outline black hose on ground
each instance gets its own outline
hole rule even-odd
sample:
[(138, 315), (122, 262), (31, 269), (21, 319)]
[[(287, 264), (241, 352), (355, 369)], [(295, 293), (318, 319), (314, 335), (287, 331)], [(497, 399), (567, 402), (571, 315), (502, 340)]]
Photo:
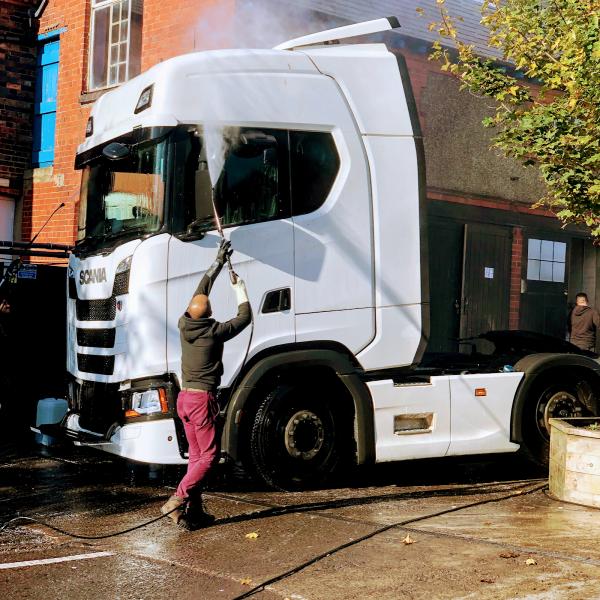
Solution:
[[(385, 526), (357, 539), (328, 551), (285, 573), (263, 583), (249, 591), (245, 594), (234, 599), (239, 600), (250, 596), (267, 586), (298, 572), (326, 557), (339, 551), (373, 537), (390, 529), (479, 505), (500, 501), (522, 495), (526, 495), (547, 487), (547, 482), (525, 491), (520, 489), (498, 498), (483, 500), (448, 509)], [(170, 511), (152, 519), (123, 530), (102, 535), (90, 536), (70, 532), (34, 517), (18, 516), (8, 520), (0, 526), (0, 533), (16, 522), (36, 523), (63, 535), (77, 539), (90, 540), (100, 540), (115, 537), (141, 529), (161, 520), (180, 508), (176, 507)], [(285, 507), (275, 506), (259, 513), (252, 513), (246, 516), (249, 520), (262, 517), (280, 516), (298, 511), (298, 507)], [(321, 503), (317, 503), (312, 506), (301, 506), (301, 512), (308, 512), (307, 509), (320, 510), (327, 508), (335, 508), (336, 506), (326, 506)], [(242, 520), (234, 517), (234, 518), (217, 521), (214, 525), (225, 524)], [(494, 493), (495, 490), (487, 490), (480, 493)], [(346, 506), (347, 502), (342, 502), (339, 507)], [(385, 500), (385, 496), (381, 496), (381, 501)], [(420, 492), (414, 496), (421, 497)]]
[(24, 516), (15, 517), (4, 523), (0, 528), (0, 532), (7, 528), (12, 524), (16, 522), (21, 521), (28, 523), (37, 523), (63, 535), (77, 539), (92, 540), (98, 540), (110, 538), (118, 536), (143, 528), (168, 516), (180, 508), (179, 505), (170, 511), (157, 517), (145, 522), (121, 531), (115, 532), (108, 534), (96, 536), (91, 536), (76, 534), (62, 529), (36, 518)]

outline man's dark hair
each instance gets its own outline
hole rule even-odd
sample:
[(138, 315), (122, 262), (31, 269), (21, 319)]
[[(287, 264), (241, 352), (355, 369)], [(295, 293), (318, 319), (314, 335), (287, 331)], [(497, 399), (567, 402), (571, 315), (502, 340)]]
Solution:
[(586, 293), (584, 292), (580, 292), (576, 294), (576, 299), (581, 298), (585, 299), (586, 303), (588, 301), (588, 297)]

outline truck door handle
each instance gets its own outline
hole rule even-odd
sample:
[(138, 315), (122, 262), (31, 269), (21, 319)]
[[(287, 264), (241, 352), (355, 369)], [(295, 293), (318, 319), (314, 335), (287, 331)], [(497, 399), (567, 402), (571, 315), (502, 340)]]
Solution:
[(291, 309), (291, 292), (290, 288), (281, 288), (283, 289), (274, 290), (267, 293), (264, 299), (261, 313), (271, 313), (285, 311)]

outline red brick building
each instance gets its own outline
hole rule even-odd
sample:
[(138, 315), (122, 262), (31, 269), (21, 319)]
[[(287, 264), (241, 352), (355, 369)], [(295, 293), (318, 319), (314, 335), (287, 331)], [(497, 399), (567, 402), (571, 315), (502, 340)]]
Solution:
[(0, 0), (0, 240), (12, 240), (15, 205), (22, 197), (24, 171), (30, 167), (32, 136), (32, 125), (31, 114), (33, 109), (36, 62), (35, 24), (32, 18), (32, 11), (35, 7), (35, 0)]
[[(419, 111), (426, 147), (430, 237), (436, 241), (430, 247), (433, 349), (446, 350), (458, 347), (455, 340), (488, 329), (522, 328), (564, 336), (567, 301), (583, 288), (594, 301), (600, 302), (600, 281), (596, 278), (598, 256), (585, 231), (573, 228), (563, 229), (551, 214), (529, 208), (543, 191), (535, 170), (496, 157), (489, 149), (489, 136), (480, 124), (489, 109), (485, 103), (459, 91), (456, 82), (426, 59), (434, 36), (426, 26), (434, 18), (435, 2), (428, 0), (429, 16), (419, 18), (412, 3), (392, 3), (403, 28), (385, 37), (390, 48), (406, 57)], [(82, 141), (91, 103), (107, 90), (163, 60), (182, 53), (217, 47), (270, 46), (286, 39), (328, 27), (385, 16), (391, 5), (383, 0), (366, 3), (355, 0), (177, 0), (43, 0), (37, 7), (37, 54), (42, 57), (52, 43), (57, 75), (55, 116), (41, 118), (56, 121), (51, 153), (37, 158), (25, 179), (25, 189), (15, 215), (15, 239), (29, 239), (61, 201), (67, 204), (45, 231), (39, 241), (72, 242), (76, 236), (80, 174), (72, 168), (77, 145)], [(447, 0), (450, 11), (464, 18), (463, 35), (485, 52), (485, 33), (479, 25), (479, 5), (469, 0)], [(482, 293), (481, 278), (494, 281)]]

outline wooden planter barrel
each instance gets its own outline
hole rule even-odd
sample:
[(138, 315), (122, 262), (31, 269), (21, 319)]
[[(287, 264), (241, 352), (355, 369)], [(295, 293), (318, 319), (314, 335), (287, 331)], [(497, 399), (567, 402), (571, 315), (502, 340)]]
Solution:
[(551, 432), (550, 445), (550, 463), (549, 484), (550, 494), (560, 500), (578, 504), (600, 508), (600, 430), (590, 430), (585, 427), (595, 423), (600, 424), (600, 417), (579, 417), (581, 418), (550, 419)]

